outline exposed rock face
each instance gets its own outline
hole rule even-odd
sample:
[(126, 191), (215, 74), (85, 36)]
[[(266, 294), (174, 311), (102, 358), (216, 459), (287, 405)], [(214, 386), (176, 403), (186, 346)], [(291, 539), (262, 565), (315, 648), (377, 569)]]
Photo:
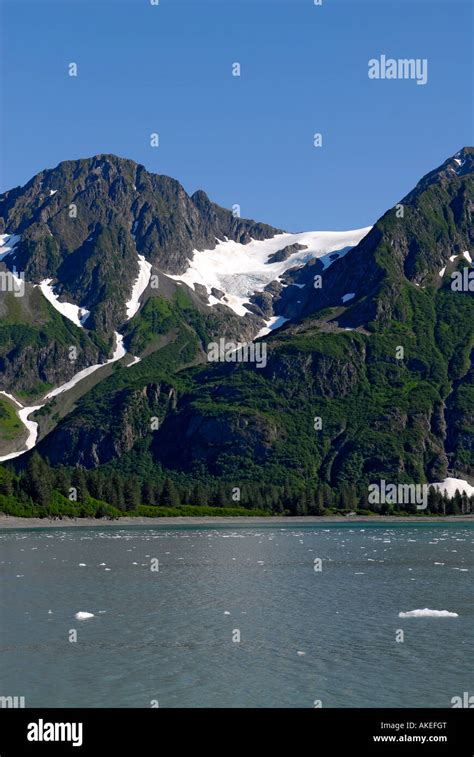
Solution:
[(288, 245), (281, 249), (270, 255), (266, 263), (269, 264), (277, 262), (281, 262), (286, 260), (293, 254), (298, 251), (302, 250), (307, 249), (307, 245), (302, 245), (298, 243), (294, 243), (296, 244)]
[(78, 465), (90, 468), (109, 462), (113, 459), (121, 456), (131, 449), (137, 441), (149, 435), (152, 431), (157, 430), (166, 413), (176, 408), (176, 389), (165, 383), (147, 385), (142, 388), (120, 392), (114, 399), (114, 415), (109, 417), (108, 423), (98, 427), (92, 422), (76, 413), (69, 416), (67, 422), (60, 424), (53, 435), (48, 435), (40, 445), (39, 449), (54, 464)]
[(168, 466), (175, 467), (178, 459), (180, 468), (187, 468), (203, 463), (212, 474), (220, 474), (218, 459), (228, 455), (244, 456), (250, 454), (256, 463), (264, 463), (272, 455), (272, 447), (278, 435), (278, 425), (269, 420), (251, 415), (226, 413), (211, 417), (186, 412), (168, 418), (153, 442), (152, 448), (155, 459)]
[(26, 285), (23, 296), (17, 298), (11, 293), (0, 293), (0, 388), (16, 395), (26, 395), (35, 399), (40, 398), (50, 388), (56, 387), (71, 379), (75, 374), (87, 367), (104, 362), (109, 355), (109, 349), (112, 345), (111, 340), (105, 341), (98, 340), (93, 334), (77, 327), (66, 319), (62, 318), (44, 298), (39, 289)]
[[(282, 294), (281, 301), (275, 304), (275, 313), (295, 318), (306, 316), (322, 308), (342, 306), (342, 297), (348, 293), (355, 293), (355, 297), (339, 321), (340, 325), (350, 327), (362, 326), (373, 321), (386, 325), (393, 316), (399, 296), (399, 281), (405, 278), (421, 287), (433, 284), (439, 285), (439, 271), (447, 264), (449, 257), (472, 249), (474, 241), (474, 226), (472, 222), (474, 207), (473, 173), (474, 169), (474, 148), (466, 147), (422, 179), (412, 191), (382, 217), (360, 243), (339, 260), (335, 261), (326, 271), (317, 270), (317, 261), (311, 261), (299, 272), (294, 280), (305, 285), (297, 297), (286, 291)], [(316, 288), (311, 284), (315, 274), (322, 274), (322, 287)]]
[(63, 162), (54, 169), (42, 171), (23, 187), (14, 189), (0, 196), (0, 232), (22, 235), (11, 262), (26, 275), (26, 281), (37, 282), (49, 278), (54, 280), (57, 292), (91, 311), (87, 326), (109, 334), (125, 320), (125, 306), (138, 273), (137, 252), (163, 273), (177, 274), (185, 271), (194, 249), (211, 249), (226, 237), (244, 244), (252, 239), (265, 239), (281, 231), (264, 224), (234, 217), (232, 213), (211, 202), (202, 190), (190, 197), (176, 180), (148, 172), (142, 165), (111, 155), (99, 155), (89, 159)]
[[(387, 212), (358, 246), (326, 269), (319, 259), (288, 271), (251, 298), (248, 314), (241, 318), (220, 303), (208, 308), (198, 286), (194, 292), (163, 276), (159, 297), (150, 296), (138, 315), (123, 328), (124, 337), (144, 355), (140, 365), (130, 369), (121, 368), (77, 403), (77, 408), (40, 442), (38, 449), (54, 463), (95, 467), (114, 460), (126, 470), (142, 455), (150, 466), (171, 469), (196, 480), (213, 475), (284, 482), (286, 476), (338, 486), (366, 486), (367, 481), (383, 478), (405, 482), (443, 481), (448, 469), (461, 477), (474, 475), (474, 380), (472, 356), (474, 317), (472, 292), (455, 293), (439, 274), (449, 258), (472, 248), (472, 150), (467, 148), (423, 179), (401, 203), (403, 216), (394, 209)], [(115, 176), (107, 185), (123, 215), (103, 227), (121, 252), (120, 263), (126, 270), (130, 244), (158, 264), (170, 271), (185, 266), (190, 250), (224, 236), (241, 241), (267, 233), (268, 228), (239, 220), (211, 203), (202, 191), (189, 198), (173, 180), (151, 176), (130, 161), (129, 174), (117, 178), (113, 160), (95, 164), (92, 183)], [(220, 337), (236, 341), (251, 338), (272, 313), (290, 319), (281, 329), (259, 341), (267, 350), (265, 366), (257, 367), (251, 363), (207, 363), (207, 343)], [(61, 256), (60, 271), (68, 272), (68, 255), (61, 246), (56, 253), (51, 244), (32, 255), (31, 264), (48, 268), (50, 254)], [(97, 301), (93, 322), (104, 329), (120, 316), (117, 310), (108, 323)], [(57, 353), (38, 351), (46, 378)], [(85, 273), (64, 278), (63, 286), (87, 286)], [(146, 209), (138, 198), (128, 204), (136, 186), (148, 197)], [(30, 344), (24, 344), (18, 365), (28, 364)], [(15, 203), (22, 197), (12, 195), (8, 212), (16, 219)], [(160, 215), (149, 209), (160, 195)], [(104, 241), (104, 261), (114, 262)], [(150, 346), (158, 335), (163, 339), (153, 352)], [(211, 294), (219, 300), (223, 293), (214, 288)], [(276, 254), (292, 255), (288, 248)], [(349, 292), (355, 298), (342, 301)], [(313, 285), (320, 276), (322, 287)]]

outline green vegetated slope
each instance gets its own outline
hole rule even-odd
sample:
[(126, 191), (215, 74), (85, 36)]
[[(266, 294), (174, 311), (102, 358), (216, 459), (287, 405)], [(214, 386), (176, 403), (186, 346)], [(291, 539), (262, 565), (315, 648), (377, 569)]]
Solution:
[[(83, 493), (111, 503), (115, 495), (107, 483), (112, 480), (119, 495), (114, 504), (206, 505), (211, 501), (231, 507), (233, 488), (241, 489), (239, 503), (283, 511), (290, 503), (309, 502), (309, 512), (330, 505), (354, 507), (366, 503), (368, 483), (382, 479), (397, 483), (441, 481), (447, 474), (470, 479), (474, 478), (473, 427), (474, 374), (472, 363), (474, 340), (474, 300), (472, 292), (451, 289), (451, 273), (468, 265), (464, 250), (473, 251), (470, 212), (472, 200), (472, 150), (468, 148), (423, 179), (403, 202), (403, 217), (390, 210), (361, 243), (324, 273), (321, 293), (308, 286), (302, 315), (265, 339), (268, 360), (263, 368), (251, 363), (207, 363), (205, 352), (210, 341), (229, 335), (232, 325), (218, 308), (199, 309), (183, 286), (170, 297), (151, 296), (124, 331), (129, 352), (142, 355), (142, 361), (130, 368), (117, 365), (112, 375), (81, 398), (76, 407), (38, 446), (38, 452), (55, 466), (84, 467)], [(355, 291), (354, 299), (341, 308), (341, 296)], [(314, 492), (323, 492), (322, 500), (314, 500)], [(29, 454), (19, 464), (28, 464)]]
[[(28, 403), (37, 399), (50, 389), (70, 379), (77, 372), (88, 366), (105, 360), (112, 345), (111, 340), (104, 339), (94, 333), (78, 327), (59, 313), (45, 298), (39, 289), (26, 285), (24, 297), (17, 297), (11, 292), (0, 292), (0, 369), (2, 389), (14, 394), (23, 403)], [(77, 357), (75, 361), (70, 360), (70, 347), (75, 347)]]
[(10, 442), (16, 439), (20, 439), (26, 435), (24, 427), (17, 415), (14, 404), (8, 400), (0, 396), (0, 450), (2, 447), (4, 442)]

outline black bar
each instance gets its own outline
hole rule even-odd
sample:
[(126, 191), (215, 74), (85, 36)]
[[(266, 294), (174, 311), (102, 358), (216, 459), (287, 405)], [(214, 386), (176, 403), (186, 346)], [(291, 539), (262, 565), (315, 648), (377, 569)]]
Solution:
[[(0, 709), (0, 757), (52, 754), (63, 755), (127, 754), (135, 757), (142, 754), (181, 753), (185, 750), (225, 753), (238, 751), (244, 755), (261, 747), (263, 754), (269, 754), (273, 747), (280, 752), (289, 748), (292, 754), (333, 755), (344, 749), (346, 755), (449, 755), (453, 757), (472, 757), (474, 753), (474, 713), (469, 709), (158, 709)], [(61, 736), (61, 731), (51, 730), (50, 724), (82, 724), (82, 731), (64, 729), (64, 736), (81, 743), (75, 746), (69, 741), (29, 741), (27, 736)]]

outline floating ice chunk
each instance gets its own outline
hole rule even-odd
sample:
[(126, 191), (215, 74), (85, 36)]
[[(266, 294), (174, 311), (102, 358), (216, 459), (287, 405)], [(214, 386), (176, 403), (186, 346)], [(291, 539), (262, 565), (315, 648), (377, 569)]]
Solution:
[(433, 610), (426, 608), (424, 609), (417, 609), (412, 611), (406, 612), (400, 612), (399, 615), (400, 618), (420, 617), (459, 617), (457, 613), (455, 613), (445, 610)]
[(79, 620), (85, 620), (94, 617), (94, 614), (88, 612), (82, 611), (80, 611), (75, 614), (75, 618)]

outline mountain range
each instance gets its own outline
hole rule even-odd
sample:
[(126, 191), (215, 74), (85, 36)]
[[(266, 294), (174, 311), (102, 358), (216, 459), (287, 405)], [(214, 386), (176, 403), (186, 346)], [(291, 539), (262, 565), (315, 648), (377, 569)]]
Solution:
[[(267, 487), (347, 489), (362, 497), (370, 482), (382, 479), (399, 483), (441, 482), (450, 476), (474, 483), (474, 283), (471, 278), (474, 147), (466, 147), (425, 176), (371, 227), (345, 232), (290, 232), (240, 217), (237, 207), (225, 211), (199, 190), (190, 197), (175, 179), (150, 173), (135, 162), (112, 155), (66, 161), (0, 196), (0, 459), (21, 470), (36, 451), (49, 465), (158, 480), (223, 485), (229, 490), (255, 482)], [(240, 344), (264, 345), (265, 361), (246, 360)], [(209, 347), (223, 342), (231, 346), (225, 358), (210, 362)]]

